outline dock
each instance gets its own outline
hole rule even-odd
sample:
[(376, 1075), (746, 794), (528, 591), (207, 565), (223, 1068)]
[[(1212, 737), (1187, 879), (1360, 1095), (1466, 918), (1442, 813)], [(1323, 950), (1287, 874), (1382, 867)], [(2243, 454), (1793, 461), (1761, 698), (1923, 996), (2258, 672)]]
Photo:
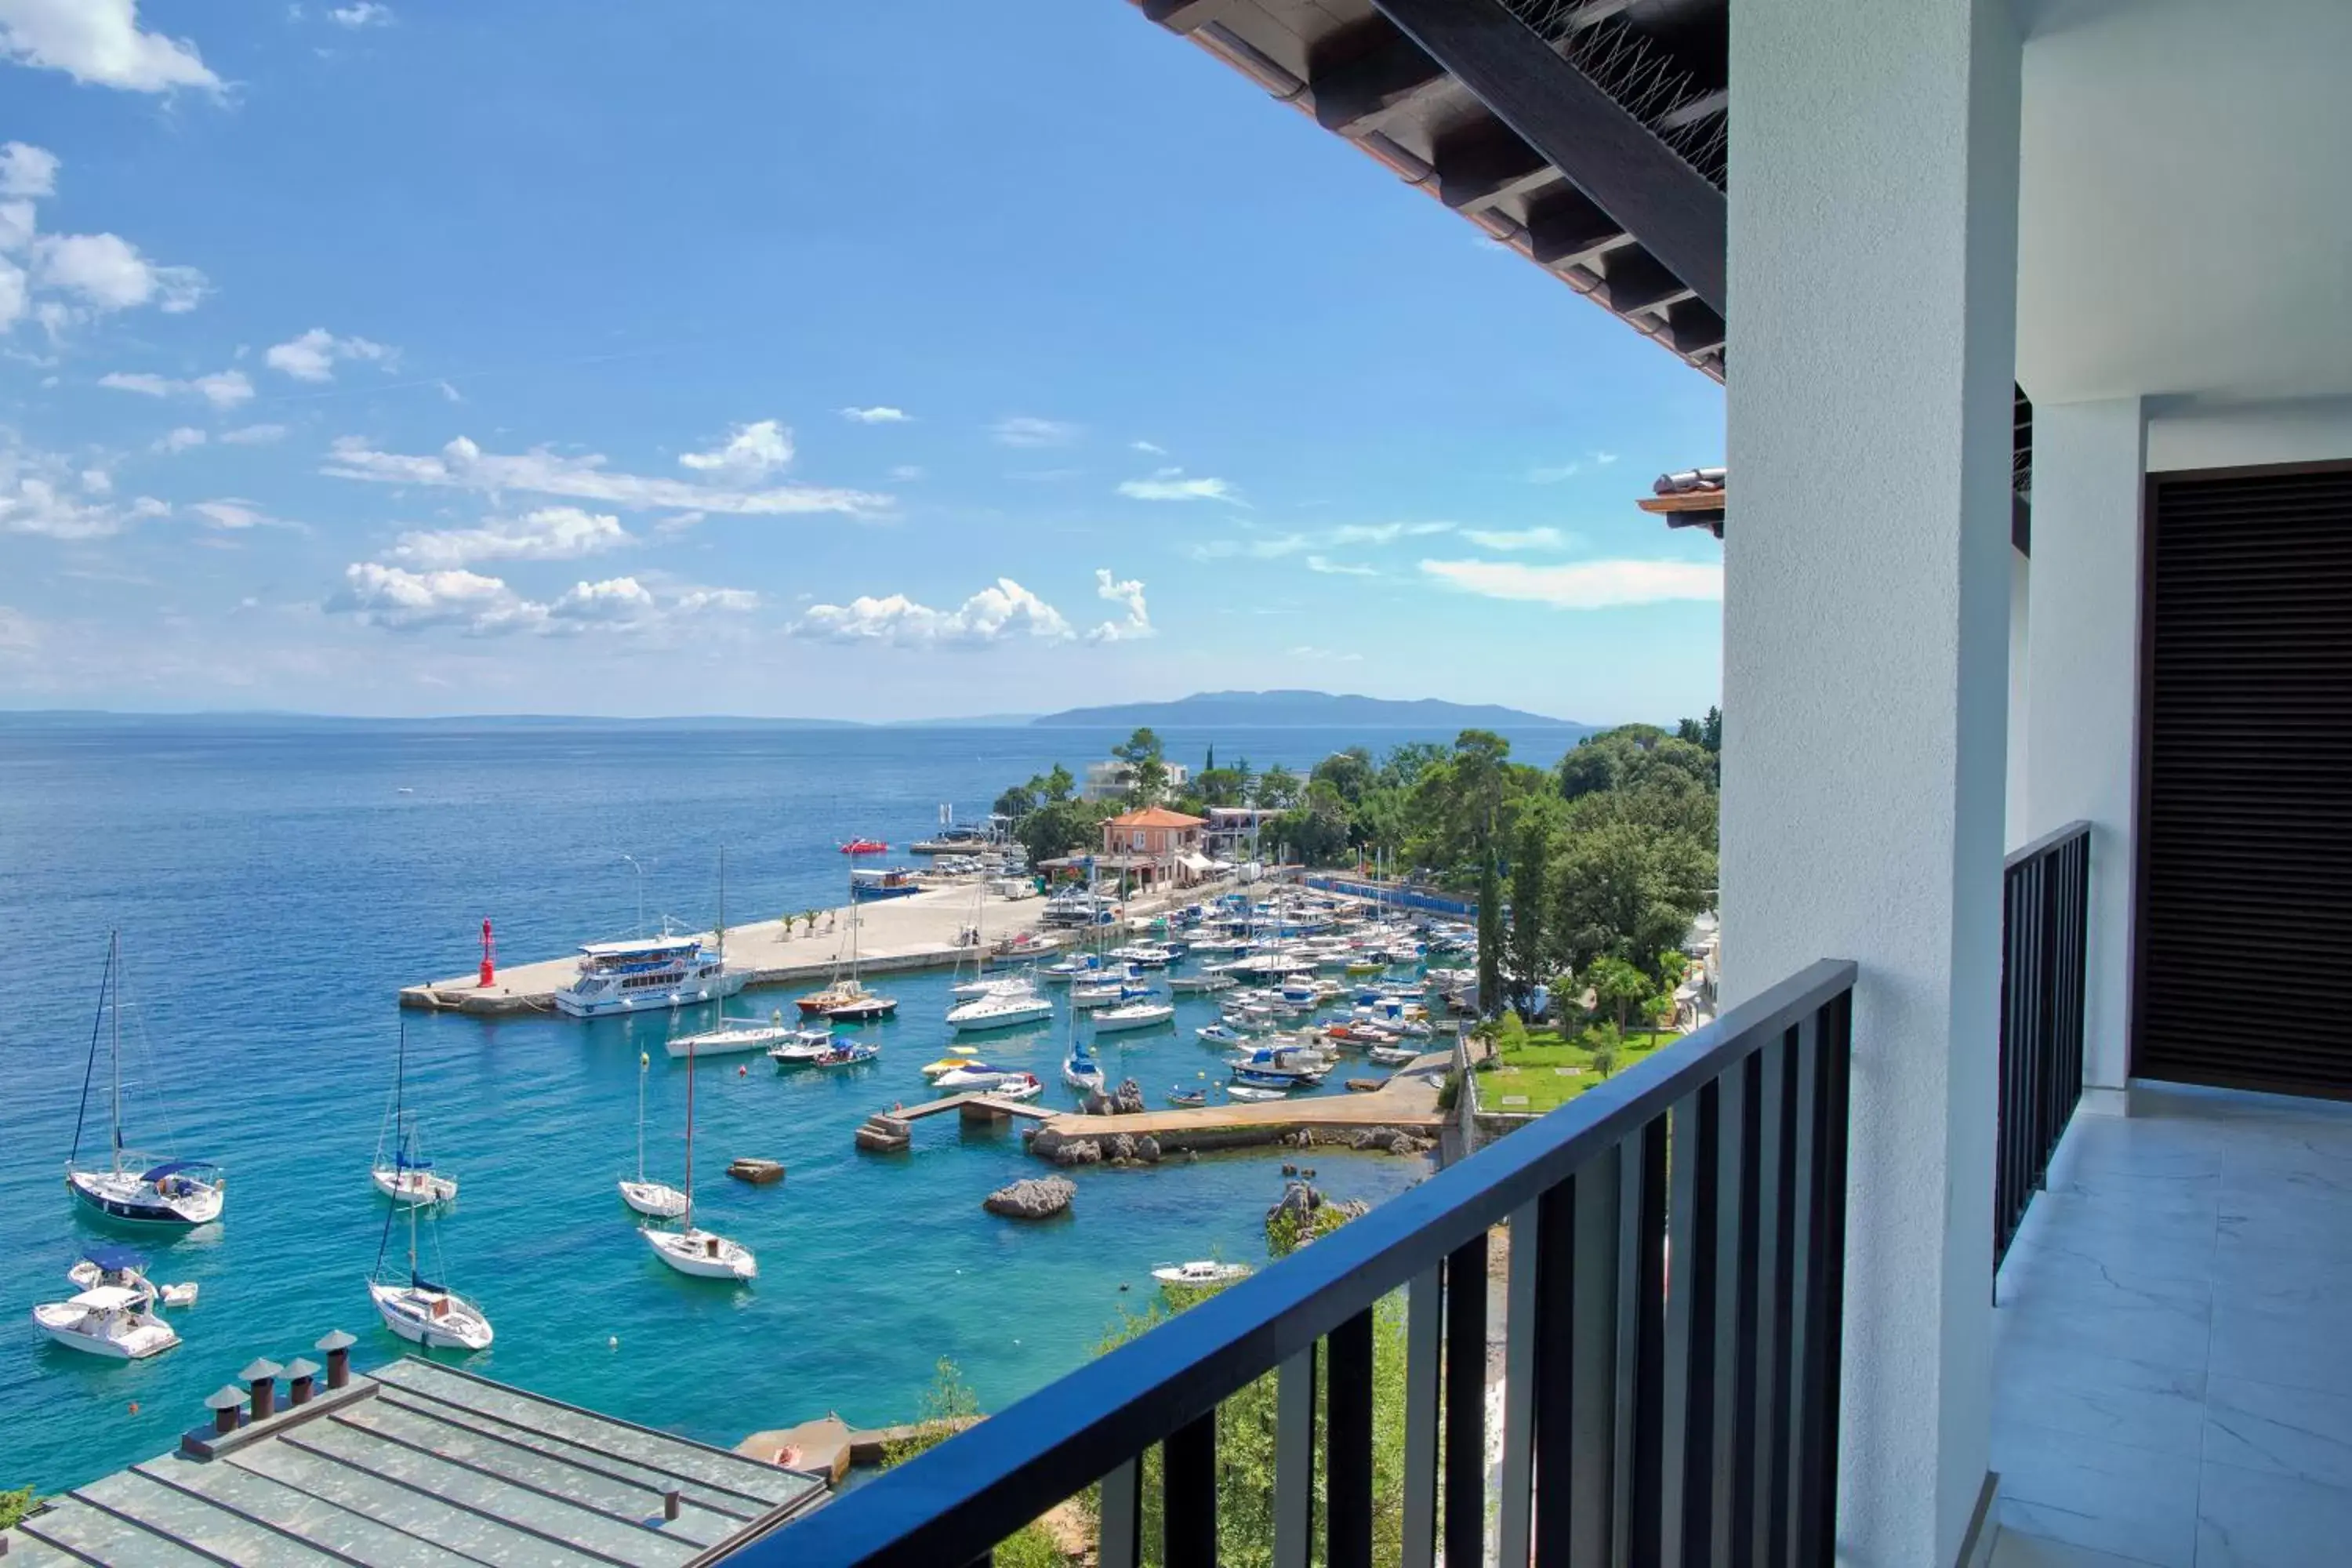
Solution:
[(1302, 1133), (1318, 1142), (1343, 1142), (1356, 1133), (1385, 1129), (1434, 1142), (1450, 1119), (1437, 1108), (1439, 1086), (1451, 1062), (1450, 1051), (1431, 1052), (1399, 1068), (1376, 1091), (1269, 1101), (1233, 1102), (1201, 1107), (1107, 1115), (1059, 1112), (1045, 1115), (1032, 1147), (1051, 1149), (1070, 1140), (1103, 1142), (1120, 1136), (1154, 1139), (1162, 1154), (1195, 1153), (1297, 1142)]
[(1047, 1122), (1055, 1114), (1025, 1102), (1000, 1099), (985, 1090), (971, 1090), (938, 1099), (919, 1105), (873, 1113), (856, 1131), (856, 1147), (876, 1153), (904, 1152), (911, 1146), (912, 1122), (955, 1110), (966, 1122), (988, 1124), (1021, 1118)]

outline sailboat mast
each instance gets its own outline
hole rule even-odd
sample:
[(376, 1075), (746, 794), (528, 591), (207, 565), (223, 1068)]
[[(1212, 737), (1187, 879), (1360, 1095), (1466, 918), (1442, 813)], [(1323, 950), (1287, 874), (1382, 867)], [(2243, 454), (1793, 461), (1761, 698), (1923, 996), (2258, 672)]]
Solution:
[(695, 1080), (695, 1046), (690, 1036), (688, 1039), (686, 1150), (685, 1154), (685, 1189), (686, 1202), (683, 1218), (683, 1229), (689, 1234), (692, 1230), (693, 1173), (692, 1159)]
[(640, 1075), (638, 1089), (636, 1180), (643, 1184), (645, 1169), (644, 1150), (646, 1079), (649, 1063), (649, 1053), (640, 1051)]
[(120, 1174), (122, 1169), (121, 1100), (120, 1019), (121, 984), (119, 929), (110, 934), (110, 966), (115, 971), (110, 1015), (110, 1079), (111, 1162), (113, 1173)]
[(717, 927), (715, 934), (717, 946), (723, 962), (726, 930), (724, 898), (725, 894), (726, 850), (722, 844), (719, 852), (719, 886)]

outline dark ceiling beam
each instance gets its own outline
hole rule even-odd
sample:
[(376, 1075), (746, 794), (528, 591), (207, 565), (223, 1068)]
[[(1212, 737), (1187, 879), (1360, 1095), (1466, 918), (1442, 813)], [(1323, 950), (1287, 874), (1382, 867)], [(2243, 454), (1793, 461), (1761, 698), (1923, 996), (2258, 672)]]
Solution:
[(1354, 133), (1384, 114), (1444, 84), (1445, 70), (1409, 38), (1382, 26), (1383, 37), (1362, 53), (1327, 66), (1318, 64), (1309, 73), (1316, 119), (1326, 129), (1344, 135)]
[(1531, 259), (1548, 268), (1580, 262), (1626, 240), (1625, 229), (1579, 190), (1570, 187), (1559, 190), (1529, 212), (1527, 225)]
[(1439, 196), (1445, 205), (1458, 210), (1496, 199), (1537, 177), (1554, 174), (1549, 161), (1500, 122), (1481, 116), (1482, 123), (1468, 133), (1448, 137), (1434, 146), (1434, 160), (1439, 174)]
[(1720, 311), (1726, 304), (1727, 214), (1724, 194), (1664, 145), (1652, 130), (1617, 103), (1495, 0), (1372, 0), (1376, 7), (1528, 143), (1539, 152), (1702, 300)]
[(1603, 261), (1603, 275), (1611, 309), (1627, 316), (1690, 295), (1686, 284), (1656, 260), (1640, 245), (1630, 245), (1609, 252)]
[(1237, 0), (1143, 0), (1142, 10), (1148, 19), (1177, 34), (1189, 35), (1205, 24), (1216, 20), (1235, 4)]
[(1723, 317), (1702, 300), (1691, 299), (1676, 302), (1666, 311), (1667, 330), (1673, 346), (1677, 353), (1688, 357), (1720, 350), (1727, 340)]

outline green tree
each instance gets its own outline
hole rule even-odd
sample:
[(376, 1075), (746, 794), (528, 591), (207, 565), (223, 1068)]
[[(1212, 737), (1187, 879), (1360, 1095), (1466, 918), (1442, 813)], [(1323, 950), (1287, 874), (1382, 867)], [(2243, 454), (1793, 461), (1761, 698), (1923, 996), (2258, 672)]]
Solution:
[(1584, 980), (1593, 992), (1599, 1007), (1612, 1016), (1614, 1027), (1622, 1034), (1632, 1010), (1643, 1005), (1654, 991), (1654, 982), (1637, 966), (1621, 958), (1606, 957), (1596, 960), (1584, 972)]
[(35, 1508), (40, 1500), (30, 1487), (9, 1490), (0, 1491), (0, 1530), (13, 1528)]
[(1058, 804), (1071, 800), (1076, 789), (1076, 779), (1066, 766), (1057, 762), (1047, 774), (1033, 779), (1029, 784), (1043, 804)]
[(1143, 757), (1131, 764), (1131, 781), (1128, 794), (1135, 804), (1147, 805), (1160, 801), (1166, 792), (1170, 776), (1169, 770), (1162, 757), (1155, 754)]
[(1377, 782), (1377, 770), (1369, 750), (1360, 746), (1329, 754), (1316, 764), (1309, 776), (1309, 784), (1321, 783), (1329, 784), (1350, 808), (1357, 805)]
[(1300, 805), (1276, 818), (1271, 826), (1277, 840), (1296, 850), (1303, 863), (1309, 865), (1329, 865), (1345, 861), (1349, 845), (1350, 823), (1347, 805), (1328, 781), (1318, 780), (1310, 784)]
[(1279, 763), (1268, 767), (1258, 778), (1255, 798), (1255, 805), (1276, 811), (1286, 810), (1299, 803), (1301, 788), (1297, 776)]
[(1637, 823), (1618, 821), (1568, 833), (1554, 858), (1554, 917), (1558, 947), (1580, 973), (1601, 956), (1643, 963), (1682, 942), (1693, 916), (1705, 907), (1715, 879), (1715, 855), (1687, 835), (1661, 831)]
[(1502, 1007), (1504, 996), (1503, 975), (1504, 939), (1501, 885), (1496, 856), (1490, 844), (1482, 858), (1477, 898), (1478, 965), (1478, 1003), (1482, 1014), (1492, 1016)]
[(1542, 984), (1552, 965), (1547, 914), (1550, 900), (1548, 885), (1552, 848), (1550, 825), (1543, 816), (1530, 813), (1523, 821), (1513, 852), (1510, 872), (1510, 921), (1507, 956), (1507, 982), (1514, 1006), (1525, 1010), (1535, 989)]
[(1032, 865), (1080, 850), (1090, 851), (1097, 847), (1099, 824), (1104, 815), (1101, 809), (1084, 802), (1063, 800), (1043, 805), (1022, 819), (1014, 827), (1014, 837), (1023, 845)]
[[(917, 1418), (898, 1436), (885, 1445), (881, 1460), (882, 1468), (894, 1468), (985, 1419), (976, 1394), (964, 1381), (956, 1362), (943, 1357), (936, 1363), (933, 1381), (919, 1402)], [(1069, 1562), (1044, 1526), (1032, 1521), (996, 1548), (993, 1562), (1000, 1568), (1062, 1568)]]
[(1204, 805), (1213, 806), (1237, 806), (1244, 804), (1245, 781), (1238, 769), (1209, 767), (1192, 778), (1192, 786)]
[(1382, 759), (1380, 768), (1380, 782), (1385, 788), (1409, 790), (1429, 766), (1445, 759), (1448, 748), (1433, 742), (1408, 742), (1391, 748)]
[(1035, 786), (1037, 781), (1034, 779), (1028, 784), (1010, 786), (997, 797), (992, 808), (994, 814), (1017, 821), (1037, 808), (1041, 799)]
[(1152, 729), (1147, 726), (1136, 729), (1128, 741), (1112, 748), (1112, 756), (1131, 764), (1140, 764), (1148, 761), (1164, 762), (1164, 743)]

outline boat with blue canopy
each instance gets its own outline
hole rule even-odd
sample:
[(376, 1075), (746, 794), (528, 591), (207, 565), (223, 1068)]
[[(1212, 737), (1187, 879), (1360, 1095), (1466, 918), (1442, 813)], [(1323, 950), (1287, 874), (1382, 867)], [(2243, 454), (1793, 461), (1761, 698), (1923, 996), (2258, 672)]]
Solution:
[[(190, 1227), (218, 1220), (225, 1205), (226, 1173), (213, 1162), (196, 1159), (156, 1159), (132, 1152), (125, 1145), (121, 1024), (124, 991), (119, 931), (111, 933), (72, 1148), (67, 1164), (66, 1184), (76, 1199), (89, 1210), (121, 1223)], [(79, 1148), (87, 1121), (101, 1034), (109, 1041), (109, 1159), (105, 1166), (85, 1166), (79, 1162)]]

